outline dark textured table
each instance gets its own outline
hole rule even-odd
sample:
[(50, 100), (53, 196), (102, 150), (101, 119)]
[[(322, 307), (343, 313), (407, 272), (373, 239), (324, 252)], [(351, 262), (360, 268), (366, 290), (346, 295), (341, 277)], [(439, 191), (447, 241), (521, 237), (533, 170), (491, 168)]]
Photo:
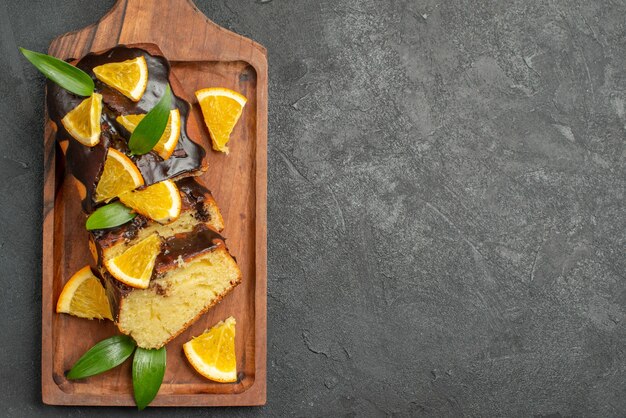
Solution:
[[(268, 48), (270, 64), (269, 175), (268, 404), (262, 408), (152, 409), (143, 416), (385, 416), (626, 416), (626, 224), (624, 215), (626, 94), (626, 4), (622, 1), (536, 1), (220, 0), (196, 2), (199, 8), (216, 23), (260, 42)], [(2, 358), (0, 416), (138, 416), (132, 409), (45, 407), (40, 400), (40, 349), (43, 78), (21, 58), (16, 45), (43, 51), (55, 36), (96, 21), (114, 1), (0, 1), (0, 247), (0, 321)]]

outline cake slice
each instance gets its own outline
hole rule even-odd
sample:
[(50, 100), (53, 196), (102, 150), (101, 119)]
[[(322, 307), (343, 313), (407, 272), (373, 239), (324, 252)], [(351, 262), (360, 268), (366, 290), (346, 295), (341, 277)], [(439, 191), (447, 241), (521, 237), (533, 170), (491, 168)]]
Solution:
[[(90, 231), (90, 247), (95, 258), (109, 299), (114, 320), (122, 333), (132, 336), (141, 348), (159, 348), (182, 332), (204, 312), (217, 303), (241, 281), (241, 273), (234, 259), (229, 253), (223, 238), (217, 233), (223, 229), (223, 220), (218, 207), (210, 192), (195, 178), (190, 177), (176, 181), (181, 197), (182, 205), (181, 214), (175, 221), (164, 225), (139, 215), (131, 222), (111, 229)], [(161, 249), (156, 259), (148, 287), (144, 289), (131, 288), (115, 278), (106, 268), (107, 261), (115, 258), (146, 238), (156, 234), (162, 240)]]
[(149, 287), (145, 289), (136, 289), (125, 285), (110, 275), (100, 262), (100, 270), (110, 303), (114, 319), (120, 331), (132, 337), (139, 347), (150, 349), (160, 348), (181, 333), (203, 313), (216, 304), (241, 281), (241, 273), (236, 262), (227, 250), (224, 240), (218, 233), (200, 222), (191, 231), (176, 234), (164, 239), (161, 252), (157, 257)]
[(95, 259), (103, 263), (108, 259), (118, 256), (130, 247), (150, 235), (156, 232), (163, 238), (167, 238), (178, 233), (189, 232), (198, 224), (203, 224), (219, 232), (224, 228), (223, 219), (217, 204), (209, 190), (201, 184), (197, 178), (189, 177), (177, 181), (176, 184), (180, 193), (182, 205), (180, 216), (174, 221), (168, 224), (162, 225), (142, 215), (138, 215), (130, 222), (120, 226), (108, 229), (91, 231), (90, 236), (90, 248)]

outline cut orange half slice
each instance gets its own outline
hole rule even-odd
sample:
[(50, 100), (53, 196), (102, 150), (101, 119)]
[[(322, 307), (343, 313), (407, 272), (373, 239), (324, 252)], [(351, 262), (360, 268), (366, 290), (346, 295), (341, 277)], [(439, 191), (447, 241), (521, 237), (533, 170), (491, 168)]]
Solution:
[(91, 147), (97, 145), (100, 141), (101, 128), (100, 121), (102, 109), (102, 95), (95, 93), (90, 97), (83, 100), (80, 104), (65, 115), (61, 121), (66, 130), (71, 136), (82, 144)]
[(235, 346), (235, 330), (236, 322), (233, 317), (229, 317), (201, 335), (184, 344), (183, 349), (188, 360), (194, 369), (206, 378), (219, 382), (237, 382), (237, 376)]
[(148, 287), (156, 259), (161, 247), (161, 238), (155, 233), (142, 240), (124, 251), (121, 255), (105, 261), (105, 265), (110, 274), (123, 283), (132, 287), (144, 289)]
[(229, 152), (227, 145), (231, 134), (242, 113), (244, 107), (247, 101), (246, 97), (232, 90), (224, 88), (206, 88), (194, 92), (200, 105), (205, 123), (209, 131), (212, 141), (213, 149), (219, 151), (227, 153)]
[(141, 56), (134, 59), (121, 62), (109, 63), (93, 68), (93, 72), (98, 79), (109, 86), (115, 89), (135, 102), (139, 101), (143, 95), (146, 89), (148, 81), (148, 69), (145, 57)]
[(65, 285), (58, 299), (56, 310), (57, 313), (64, 313), (87, 319), (107, 319), (112, 320), (112, 316), (108, 299), (106, 295), (105, 290), (100, 281), (93, 273), (90, 266), (86, 266), (75, 273)]
[[(167, 125), (163, 134), (153, 149), (160, 156), (165, 160), (169, 158), (175, 149), (180, 137), (181, 122), (180, 121), (180, 114), (178, 109), (171, 110)], [(119, 123), (131, 133), (132, 133), (140, 122), (145, 116), (145, 114), (138, 114), (134, 115), (126, 115), (118, 116), (115, 120)]]
[(144, 185), (144, 180), (139, 170), (136, 166), (126, 155), (115, 149), (110, 147), (108, 151), (104, 166), (103, 171), (96, 187), (96, 202), (100, 202), (107, 201), (116, 197), (122, 193)]
[(168, 223), (174, 221), (180, 215), (182, 203), (179, 191), (175, 183), (169, 179), (140, 190), (125, 192), (119, 195), (120, 201), (126, 205), (132, 208), (137, 212), (154, 220), (160, 223)]

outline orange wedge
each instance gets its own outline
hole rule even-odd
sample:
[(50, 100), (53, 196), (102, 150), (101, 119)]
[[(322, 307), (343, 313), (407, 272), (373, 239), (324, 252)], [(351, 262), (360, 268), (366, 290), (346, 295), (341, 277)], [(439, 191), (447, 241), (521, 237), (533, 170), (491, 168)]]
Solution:
[(65, 313), (83, 318), (92, 319), (107, 319), (112, 320), (112, 316), (108, 299), (106, 295), (105, 290), (100, 281), (93, 273), (90, 266), (86, 266), (74, 274), (65, 285), (58, 299), (56, 310), (57, 313)]
[(233, 317), (229, 317), (201, 335), (189, 341), (183, 345), (184, 352), (189, 362), (196, 371), (208, 379), (220, 382), (237, 382), (237, 377), (235, 347), (235, 328), (236, 322)]
[(68, 133), (74, 138), (82, 144), (91, 147), (97, 145), (100, 141), (101, 128), (100, 123), (102, 108), (102, 95), (95, 93), (90, 97), (83, 100), (80, 104), (65, 115), (61, 121)]
[[(167, 125), (158, 143), (154, 146), (153, 150), (166, 161), (169, 158), (175, 149), (179, 139), (181, 126), (180, 115), (178, 108), (171, 110)], [(137, 114), (135, 115), (124, 115), (116, 117), (116, 121), (126, 128), (132, 134), (139, 123), (145, 116), (145, 114)]]
[(161, 239), (158, 234), (154, 233), (136, 244), (130, 247), (120, 255), (111, 259), (105, 261), (105, 265), (110, 274), (123, 283), (132, 287), (144, 289), (148, 287), (156, 259), (161, 247)]
[(134, 209), (136, 212), (148, 217), (160, 223), (168, 223), (174, 221), (180, 215), (182, 203), (179, 191), (175, 183), (169, 179), (140, 190), (125, 192), (119, 195), (120, 201), (126, 205)]
[(143, 185), (144, 181), (140, 172), (136, 166), (126, 155), (115, 149), (110, 147), (108, 150), (107, 157), (105, 161), (104, 168), (96, 187), (96, 201), (99, 202), (107, 201), (116, 197), (122, 193), (134, 189)]
[(141, 56), (134, 59), (121, 62), (109, 63), (93, 68), (93, 72), (98, 79), (126, 96), (136, 102), (140, 100), (146, 89), (148, 81), (148, 69), (145, 57)]
[(244, 107), (247, 101), (246, 97), (232, 90), (224, 88), (206, 88), (194, 92), (200, 105), (205, 123), (209, 131), (212, 142), (213, 149), (219, 151), (227, 153), (229, 152), (227, 145), (231, 134), (242, 113)]

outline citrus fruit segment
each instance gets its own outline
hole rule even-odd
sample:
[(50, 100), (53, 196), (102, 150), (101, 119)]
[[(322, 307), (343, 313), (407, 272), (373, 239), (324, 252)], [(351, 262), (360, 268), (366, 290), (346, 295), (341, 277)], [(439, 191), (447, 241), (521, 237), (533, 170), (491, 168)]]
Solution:
[(148, 81), (148, 69), (145, 57), (141, 56), (134, 59), (121, 62), (108, 63), (93, 68), (93, 72), (98, 79), (109, 86), (115, 89), (132, 100), (136, 102), (140, 100), (146, 89)]
[(74, 274), (65, 285), (58, 299), (56, 310), (57, 313), (65, 313), (83, 318), (92, 319), (107, 319), (112, 320), (112, 316), (108, 299), (106, 295), (105, 290), (100, 281), (93, 273), (90, 266), (86, 266)]
[(97, 145), (100, 141), (101, 128), (100, 121), (102, 109), (102, 96), (95, 92), (92, 96), (85, 99), (77, 106), (65, 115), (61, 121), (66, 130), (71, 136), (82, 144), (91, 147)]
[(116, 257), (105, 261), (105, 265), (110, 274), (123, 283), (132, 287), (144, 289), (148, 287), (154, 266), (156, 258), (160, 251), (161, 245), (161, 240), (157, 233), (151, 235), (127, 249), (121, 254)]
[(208, 379), (220, 382), (237, 382), (237, 377), (235, 347), (235, 328), (236, 322), (233, 317), (229, 317), (201, 335), (189, 341), (183, 345), (184, 352), (189, 362), (196, 371)]
[(194, 92), (200, 105), (205, 123), (209, 131), (212, 141), (213, 149), (222, 152), (228, 153), (227, 143), (234, 128), (242, 113), (244, 107), (247, 101), (246, 97), (232, 90), (224, 88), (206, 88)]
[[(172, 109), (170, 114), (166, 128), (158, 142), (153, 149), (160, 156), (165, 160), (169, 158), (175, 149), (179, 139), (181, 126), (180, 119), (180, 113), (178, 109)], [(138, 114), (134, 115), (125, 115), (119, 116), (115, 119), (119, 123), (131, 133), (132, 133), (140, 122), (145, 116), (145, 114)]]
[(110, 147), (108, 150), (107, 157), (105, 161), (103, 171), (96, 187), (96, 202), (101, 202), (109, 200), (116, 197), (120, 194), (127, 191), (132, 190), (143, 185), (144, 181), (140, 172), (136, 166), (126, 155), (115, 149)]
[(136, 212), (148, 217), (160, 223), (168, 223), (174, 221), (180, 215), (182, 203), (180, 193), (175, 183), (169, 179), (140, 190), (125, 192), (119, 195), (120, 201), (126, 205), (134, 209)]

